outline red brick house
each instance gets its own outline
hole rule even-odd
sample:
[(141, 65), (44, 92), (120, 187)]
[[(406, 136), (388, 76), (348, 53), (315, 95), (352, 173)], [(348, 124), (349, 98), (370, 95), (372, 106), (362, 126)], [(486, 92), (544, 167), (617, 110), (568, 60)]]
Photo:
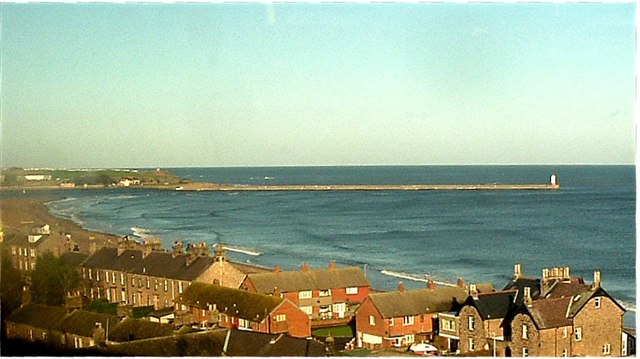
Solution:
[(273, 272), (257, 273), (248, 274), (241, 288), (254, 292), (279, 296), (289, 300), (299, 307), (312, 319), (347, 318), (353, 314), (357, 305), (366, 298), (370, 290), (370, 284), (361, 269), (357, 267), (351, 267), (337, 268), (333, 260), (327, 269), (311, 269), (305, 263), (300, 271), (281, 271), (277, 266)]
[(176, 299), (176, 309), (183, 312), (177, 315), (184, 317), (188, 315), (190, 323), (198, 323), (202, 327), (208, 327), (214, 325), (219, 327), (249, 330), (270, 334), (285, 333), (295, 337), (311, 337), (310, 319), (307, 315), (288, 299), (284, 298), (249, 292), (244, 290), (228, 288), (216, 285), (194, 282)]
[(467, 291), (460, 287), (444, 287), (438, 288), (431, 282), (427, 289), (413, 290), (406, 290), (401, 282), (397, 291), (370, 294), (360, 306), (356, 313), (357, 347), (372, 349), (384, 349), (394, 347), (404, 347), (423, 340), (432, 340), (437, 330), (438, 313), (456, 311), (460, 304), (467, 296)]

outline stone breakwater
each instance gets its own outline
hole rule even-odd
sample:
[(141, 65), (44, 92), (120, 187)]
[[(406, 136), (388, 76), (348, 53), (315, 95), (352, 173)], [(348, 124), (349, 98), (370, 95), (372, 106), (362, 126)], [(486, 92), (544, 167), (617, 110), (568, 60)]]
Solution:
[(249, 185), (200, 185), (193, 183), (190, 185), (176, 188), (176, 190), (195, 191), (229, 191), (233, 192), (240, 191), (416, 191), (439, 190), (556, 190), (561, 187), (557, 184), (428, 184), (406, 185), (259, 185), (255, 186)]

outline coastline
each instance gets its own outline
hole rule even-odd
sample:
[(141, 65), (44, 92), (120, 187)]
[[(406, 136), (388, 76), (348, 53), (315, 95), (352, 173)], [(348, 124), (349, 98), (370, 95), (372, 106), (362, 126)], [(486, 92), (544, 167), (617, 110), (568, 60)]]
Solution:
[(30, 229), (34, 226), (42, 224), (50, 224), (52, 234), (71, 234), (72, 239), (78, 244), (80, 253), (89, 253), (89, 248), (91, 241), (99, 245), (116, 244), (119, 236), (117, 235), (88, 230), (69, 220), (55, 216), (47, 207), (46, 203), (54, 199), (52, 198), (30, 198), (28, 199), (16, 198), (0, 200), (0, 221), (4, 235), (3, 242), (8, 242), (17, 236), (25, 236), (29, 234)]

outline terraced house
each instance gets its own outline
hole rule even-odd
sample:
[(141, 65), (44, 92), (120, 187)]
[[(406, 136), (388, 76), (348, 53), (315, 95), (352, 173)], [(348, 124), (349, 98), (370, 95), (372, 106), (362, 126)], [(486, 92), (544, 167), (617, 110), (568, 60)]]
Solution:
[(285, 333), (295, 337), (311, 337), (310, 318), (292, 302), (285, 298), (249, 292), (244, 290), (228, 288), (217, 285), (194, 282), (179, 297), (176, 301), (177, 315), (176, 322), (189, 325), (195, 323), (204, 328), (218, 327), (248, 330), (264, 333), (273, 334)]
[(414, 290), (405, 290), (404, 284), (400, 283), (397, 291), (370, 294), (358, 309), (356, 315), (357, 347), (375, 350), (408, 346), (416, 342), (434, 339), (437, 329), (438, 313), (456, 311), (467, 296), (466, 288), (459, 287), (443, 287), (437, 288), (431, 281), (426, 289)]
[(88, 284), (89, 289), (86, 294), (91, 298), (103, 298), (108, 301), (136, 306), (153, 305), (155, 309), (171, 306), (178, 295), (182, 293), (191, 282), (198, 280), (212, 283), (216, 275), (213, 266), (215, 258), (209, 256), (208, 247), (203, 243), (190, 246), (184, 254), (181, 242), (175, 243), (172, 252), (162, 251), (158, 240), (147, 240), (142, 245), (142, 250), (138, 249), (138, 243), (126, 237), (120, 240), (117, 248), (102, 248), (94, 253), (81, 264), (81, 276)]
[(305, 263), (300, 271), (282, 271), (277, 267), (271, 272), (248, 274), (241, 288), (253, 292), (278, 296), (288, 299), (300, 308), (313, 320), (323, 320), (335, 318), (342, 319), (347, 319), (353, 315), (357, 306), (369, 295), (370, 285), (361, 269), (357, 267), (348, 267), (340, 268), (336, 267), (335, 262), (331, 261), (328, 268), (322, 269), (312, 269)]

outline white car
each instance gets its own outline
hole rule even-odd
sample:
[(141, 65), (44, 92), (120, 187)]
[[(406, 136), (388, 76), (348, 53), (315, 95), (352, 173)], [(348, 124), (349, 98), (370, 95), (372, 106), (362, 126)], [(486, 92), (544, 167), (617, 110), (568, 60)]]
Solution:
[(414, 353), (420, 355), (437, 355), (438, 353), (438, 349), (434, 346), (430, 344), (424, 343), (417, 343), (410, 346), (409, 350)]

